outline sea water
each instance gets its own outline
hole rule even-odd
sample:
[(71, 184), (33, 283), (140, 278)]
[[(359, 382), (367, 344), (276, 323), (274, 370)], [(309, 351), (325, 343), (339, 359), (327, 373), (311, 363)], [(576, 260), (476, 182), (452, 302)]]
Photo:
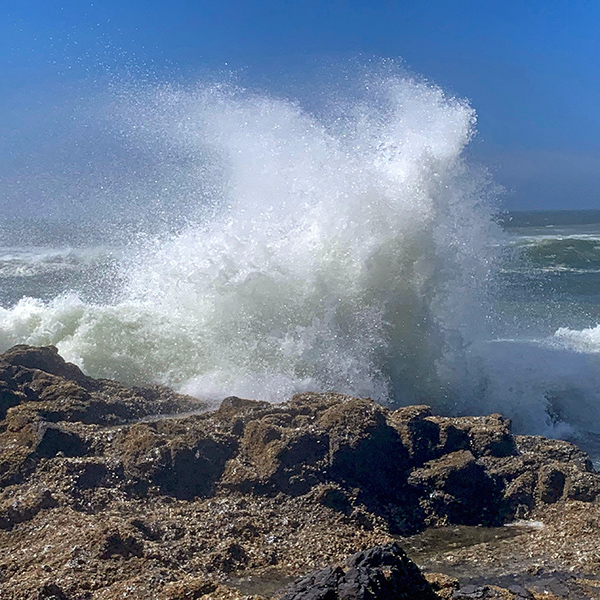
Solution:
[(361, 74), (343, 94), (333, 92), (317, 110), (298, 99), (251, 91), (230, 83), (115, 87), (95, 107), (92, 118), (102, 123), (102, 138), (123, 146), (122, 158), (102, 178), (78, 179), (77, 188), (86, 188), (87, 209), (79, 212), (73, 201), (33, 216), (7, 212), (0, 223), (0, 350), (19, 343), (56, 345), (63, 356), (93, 376), (114, 378), (130, 383), (159, 382), (206, 400), (235, 395), (278, 402), (299, 391), (335, 391), (373, 398), (389, 406), (425, 402), (448, 414), (501, 412), (514, 419), (516, 430), (561, 436), (600, 430), (600, 216), (553, 213), (500, 216), (496, 189), (486, 169), (465, 157), (465, 150), (476, 131), (476, 116), (468, 102), (449, 96), (433, 84), (403, 74)]

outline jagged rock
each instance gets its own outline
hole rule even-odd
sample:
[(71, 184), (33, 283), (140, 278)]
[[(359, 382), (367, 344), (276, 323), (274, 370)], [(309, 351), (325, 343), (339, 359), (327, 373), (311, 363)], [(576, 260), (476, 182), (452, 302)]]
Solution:
[(426, 462), (439, 456), (440, 452), (440, 426), (436, 421), (431, 419), (431, 407), (423, 405), (399, 408), (390, 417), (401, 437), (402, 443), (408, 452), (412, 465), (421, 466)]
[(68, 596), (67, 596), (57, 584), (51, 583), (47, 583), (42, 586), (39, 591), (37, 599), (40, 600), (69, 600)]
[(330, 477), (337, 481), (364, 489), (367, 494), (387, 499), (394, 498), (400, 489), (404, 487), (409, 466), (409, 457), (399, 433), (388, 420), (388, 412), (368, 399), (349, 399), (327, 409), (320, 417), (316, 424), (327, 432), (329, 443), (329, 469)]
[(430, 585), (432, 589), (441, 600), (450, 600), (452, 597), (454, 592), (459, 589), (460, 584), (458, 579), (442, 573), (425, 573), (425, 578)]
[(136, 536), (130, 533), (124, 533), (120, 531), (115, 531), (108, 533), (101, 542), (98, 554), (99, 558), (105, 560), (117, 557), (128, 559), (132, 557), (142, 557), (144, 552), (143, 542), (139, 540)]
[(26, 421), (32, 421), (37, 417), (50, 422), (69, 421), (73, 422), (113, 424), (152, 415), (181, 412), (203, 406), (200, 401), (181, 395), (161, 386), (154, 386), (130, 388), (109, 380), (95, 380), (84, 375), (77, 366), (64, 361), (54, 346), (40, 348), (20, 345), (14, 347), (0, 356), (0, 412), (0, 418), (10, 418), (10, 412), (22, 406)]
[(562, 498), (565, 486), (566, 477), (562, 470), (551, 464), (543, 466), (538, 475), (538, 479), (535, 491), (536, 497), (542, 502), (548, 504), (556, 502)]
[(476, 461), (472, 453), (467, 450), (459, 450), (427, 463), (421, 468), (413, 470), (408, 481), (417, 491), (429, 520), (433, 522), (438, 521), (447, 523), (485, 524), (489, 525), (498, 524), (497, 500), (499, 491), (497, 481), (490, 477), (483, 466)]
[(290, 586), (280, 598), (283, 600), (436, 600), (436, 595), (417, 567), (406, 555), (400, 546), (395, 543), (385, 547), (376, 547), (356, 554), (347, 559), (344, 567), (329, 567), (306, 576)]
[[(500, 416), (451, 418), (434, 415), (425, 405), (391, 411), (371, 401), (337, 394), (299, 394), (281, 405), (230, 397), (214, 413), (178, 414), (207, 405), (157, 386), (128, 388), (116, 382), (91, 379), (66, 362), (52, 349), (18, 347), (0, 356), (0, 589), (16, 600), (29, 600), (38, 596), (40, 582), (56, 583), (69, 598), (83, 598), (91, 590), (107, 600), (131, 590), (136, 597), (178, 598), (177, 594), (203, 594), (209, 599), (252, 597), (221, 583), (225, 576), (234, 581), (243, 574), (282, 569), (285, 581), (324, 564), (332, 564), (356, 550), (389, 543), (393, 535), (418, 532), (429, 525), (495, 525), (513, 520), (581, 510), (573, 520), (581, 531), (595, 530), (595, 517), (582, 517), (600, 495), (600, 478), (586, 455), (570, 443), (510, 434), (510, 422)], [(315, 581), (340, 593), (356, 594), (364, 581), (384, 585), (377, 574), (389, 574), (388, 566), (370, 564), (366, 572), (355, 563), (321, 573)], [(435, 588), (444, 599), (457, 590), (448, 582)], [(511, 594), (490, 584), (485, 594)], [(567, 553), (570, 544), (556, 545)], [(30, 548), (24, 557), (19, 548)]]
[[(17, 389), (12, 389), (6, 381), (0, 381), (0, 420), (5, 419), (8, 409), (18, 405), (23, 401), (26, 401), (26, 396), (22, 393), (15, 390)], [(16, 385), (11, 386), (16, 388)]]
[(562, 440), (557, 440), (545, 438), (538, 436), (515, 436), (515, 442), (520, 454), (535, 457), (535, 460), (552, 460), (562, 463), (567, 463), (576, 466), (579, 470), (589, 472), (594, 472), (593, 466), (589, 457), (586, 453), (573, 444)]
[(42, 458), (51, 458), (60, 454), (66, 456), (72, 457), (85, 455), (88, 449), (87, 444), (75, 433), (69, 431), (59, 425), (55, 425), (47, 423), (40, 423), (38, 426), (38, 439), (34, 449), (35, 454)]
[(209, 495), (214, 492), (215, 483), (223, 471), (226, 463), (235, 453), (236, 445), (232, 438), (225, 436), (209, 436), (203, 430), (194, 428), (183, 429), (174, 423), (159, 422), (152, 424), (137, 424), (122, 433), (117, 442), (125, 476), (132, 477), (136, 482), (138, 491), (154, 484), (163, 493), (183, 499)]
[(16, 490), (9, 490), (8, 494), (5, 493), (0, 496), (0, 529), (11, 529), (14, 525), (30, 520), (38, 514), (41, 510), (55, 508), (58, 504), (49, 489), (33, 490), (23, 495), (14, 492)]
[[(50, 374), (55, 375), (61, 378), (83, 384), (92, 381), (89, 377), (85, 376), (81, 370), (75, 365), (71, 363), (67, 363), (59, 354), (56, 346), (36, 347), (24, 345), (17, 345), (5, 352), (2, 356), (2, 362), (6, 363), (15, 367), (25, 367), (26, 369), (37, 370)], [(18, 371), (22, 376), (24, 371)], [(15, 379), (15, 373), (11, 376)]]
[(193, 600), (203, 598), (214, 598), (218, 588), (218, 584), (212, 581), (208, 581), (204, 578), (188, 578), (184, 580), (168, 584), (161, 593), (160, 600)]

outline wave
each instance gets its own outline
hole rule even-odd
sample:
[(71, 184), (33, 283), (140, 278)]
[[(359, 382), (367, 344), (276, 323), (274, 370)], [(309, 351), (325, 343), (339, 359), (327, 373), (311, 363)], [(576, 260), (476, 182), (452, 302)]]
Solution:
[[(306, 110), (299, 102), (251, 92), (229, 84), (129, 88), (114, 98), (108, 113), (119, 136), (128, 135), (153, 158), (155, 189), (163, 176), (173, 183), (172, 160), (161, 170), (157, 156), (184, 156), (176, 175), (187, 200), (180, 205), (170, 197), (149, 199), (162, 210), (181, 210), (176, 232), (139, 236), (132, 232), (115, 268), (103, 277), (90, 276), (96, 295), (75, 290), (48, 298), (24, 298), (0, 311), (0, 348), (17, 343), (52, 344), (91, 375), (132, 382), (157, 381), (206, 399), (235, 395), (278, 401), (297, 391), (336, 391), (370, 397), (390, 405), (427, 402), (448, 413), (502, 412), (514, 418), (517, 430), (562, 435), (578, 427), (600, 427), (599, 383), (589, 374), (592, 357), (556, 341), (488, 341), (495, 317), (493, 299), (508, 242), (495, 220), (493, 188), (484, 170), (464, 159), (464, 150), (474, 134), (475, 114), (469, 105), (426, 82), (404, 76), (377, 73), (356, 77), (350, 96), (332, 91), (327, 110)], [(595, 250), (590, 240), (569, 240), (568, 247), (554, 241), (538, 250), (542, 267), (548, 252), (576, 253), (570, 264)], [(189, 206), (191, 189), (197, 189), (195, 205)], [(591, 406), (592, 424), (581, 416)], [(101, 297), (106, 288), (112, 289), (109, 301)]]
[(559, 343), (578, 352), (600, 354), (600, 324), (597, 327), (587, 328), (580, 330), (575, 330), (565, 327), (559, 328), (554, 335), (554, 339)]
[(34, 247), (26, 248), (16, 247), (10, 248), (0, 247), (0, 278), (27, 277), (33, 277), (43, 274), (64, 271), (81, 271), (113, 255), (114, 250), (102, 247), (77, 249), (69, 248), (44, 248)]
[(514, 243), (523, 253), (525, 258), (529, 261), (529, 265), (534, 268), (559, 269), (578, 271), (600, 270), (600, 237), (589, 235), (572, 236), (542, 237), (520, 239)]
[(157, 153), (165, 146), (199, 157), (189, 162), (184, 188), (197, 184), (199, 203), (181, 232), (136, 244), (122, 263), (123, 284), (118, 302), (109, 305), (88, 303), (71, 294), (45, 302), (25, 299), (0, 314), (0, 335), (4, 348), (16, 342), (51, 343), (91, 374), (130, 380), (158, 380), (201, 396), (236, 394), (279, 400), (294, 391), (334, 389), (396, 403), (456, 396), (458, 362), (462, 347), (485, 323), (485, 290), (495, 259), (488, 241), (500, 233), (491, 218), (486, 175), (465, 163), (461, 153), (473, 134), (476, 115), (465, 102), (445, 95), (438, 87), (406, 77), (369, 75), (357, 82), (354, 98), (335, 99), (333, 112), (317, 115), (302, 109), (297, 102), (260, 95), (230, 85), (146, 88), (117, 97), (111, 109), (121, 131), (128, 126), (138, 144), (144, 142)]

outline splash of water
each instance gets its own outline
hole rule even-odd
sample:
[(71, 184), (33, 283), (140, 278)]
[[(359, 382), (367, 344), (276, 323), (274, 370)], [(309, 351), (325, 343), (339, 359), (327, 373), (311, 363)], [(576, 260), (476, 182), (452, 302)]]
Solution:
[[(111, 108), (116, 127), (157, 158), (163, 151), (183, 157), (177, 175), (184, 190), (196, 189), (196, 206), (186, 208), (185, 225), (174, 234), (149, 236), (131, 246), (122, 261), (122, 288), (115, 302), (86, 302), (75, 294), (64, 294), (49, 302), (23, 298), (16, 306), (0, 311), (0, 345), (5, 348), (15, 343), (56, 344), (63, 355), (91, 374), (129, 381), (159, 381), (205, 398), (234, 394), (276, 401), (302, 390), (336, 390), (392, 403), (427, 402), (455, 404), (462, 398), (473, 398), (473, 384), (468, 375), (468, 347), (484, 335), (490, 310), (485, 297), (496, 260), (493, 241), (499, 234), (492, 219), (487, 176), (464, 160), (463, 151), (474, 133), (475, 115), (467, 103), (445, 95), (438, 87), (404, 76), (366, 77), (356, 84), (354, 99), (335, 99), (327, 115), (303, 110), (299, 103), (254, 93), (229, 85), (185, 87), (161, 86), (118, 95)], [(166, 197), (157, 207), (165, 211), (174, 204)], [(153, 175), (158, 182), (163, 174), (159, 167)]]

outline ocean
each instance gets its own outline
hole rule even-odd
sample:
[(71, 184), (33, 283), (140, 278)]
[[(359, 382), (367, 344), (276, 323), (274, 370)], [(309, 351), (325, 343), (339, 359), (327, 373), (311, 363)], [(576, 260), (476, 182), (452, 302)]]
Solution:
[[(136, 146), (136, 169), (116, 168), (112, 198), (89, 202), (85, 212), (37, 209), (37, 215), (4, 214), (0, 220), (0, 351), (18, 343), (56, 345), (63, 356), (92, 376), (115, 378), (128, 383), (157, 382), (214, 402), (230, 394), (279, 402), (296, 392), (332, 390), (371, 398), (390, 406), (424, 402), (447, 414), (503, 413), (512, 419), (516, 431), (570, 438), (600, 432), (600, 211), (503, 212), (491, 174), (464, 154), (477, 126), (473, 108), (427, 82), (390, 74), (365, 77), (347, 98), (333, 93), (324, 109), (305, 108), (300, 100), (253, 92), (229, 84), (145, 87), (137, 93), (117, 93), (108, 104), (105, 137), (124, 140), (127, 151)], [(140, 155), (152, 156), (151, 190), (146, 197), (138, 176)]]

